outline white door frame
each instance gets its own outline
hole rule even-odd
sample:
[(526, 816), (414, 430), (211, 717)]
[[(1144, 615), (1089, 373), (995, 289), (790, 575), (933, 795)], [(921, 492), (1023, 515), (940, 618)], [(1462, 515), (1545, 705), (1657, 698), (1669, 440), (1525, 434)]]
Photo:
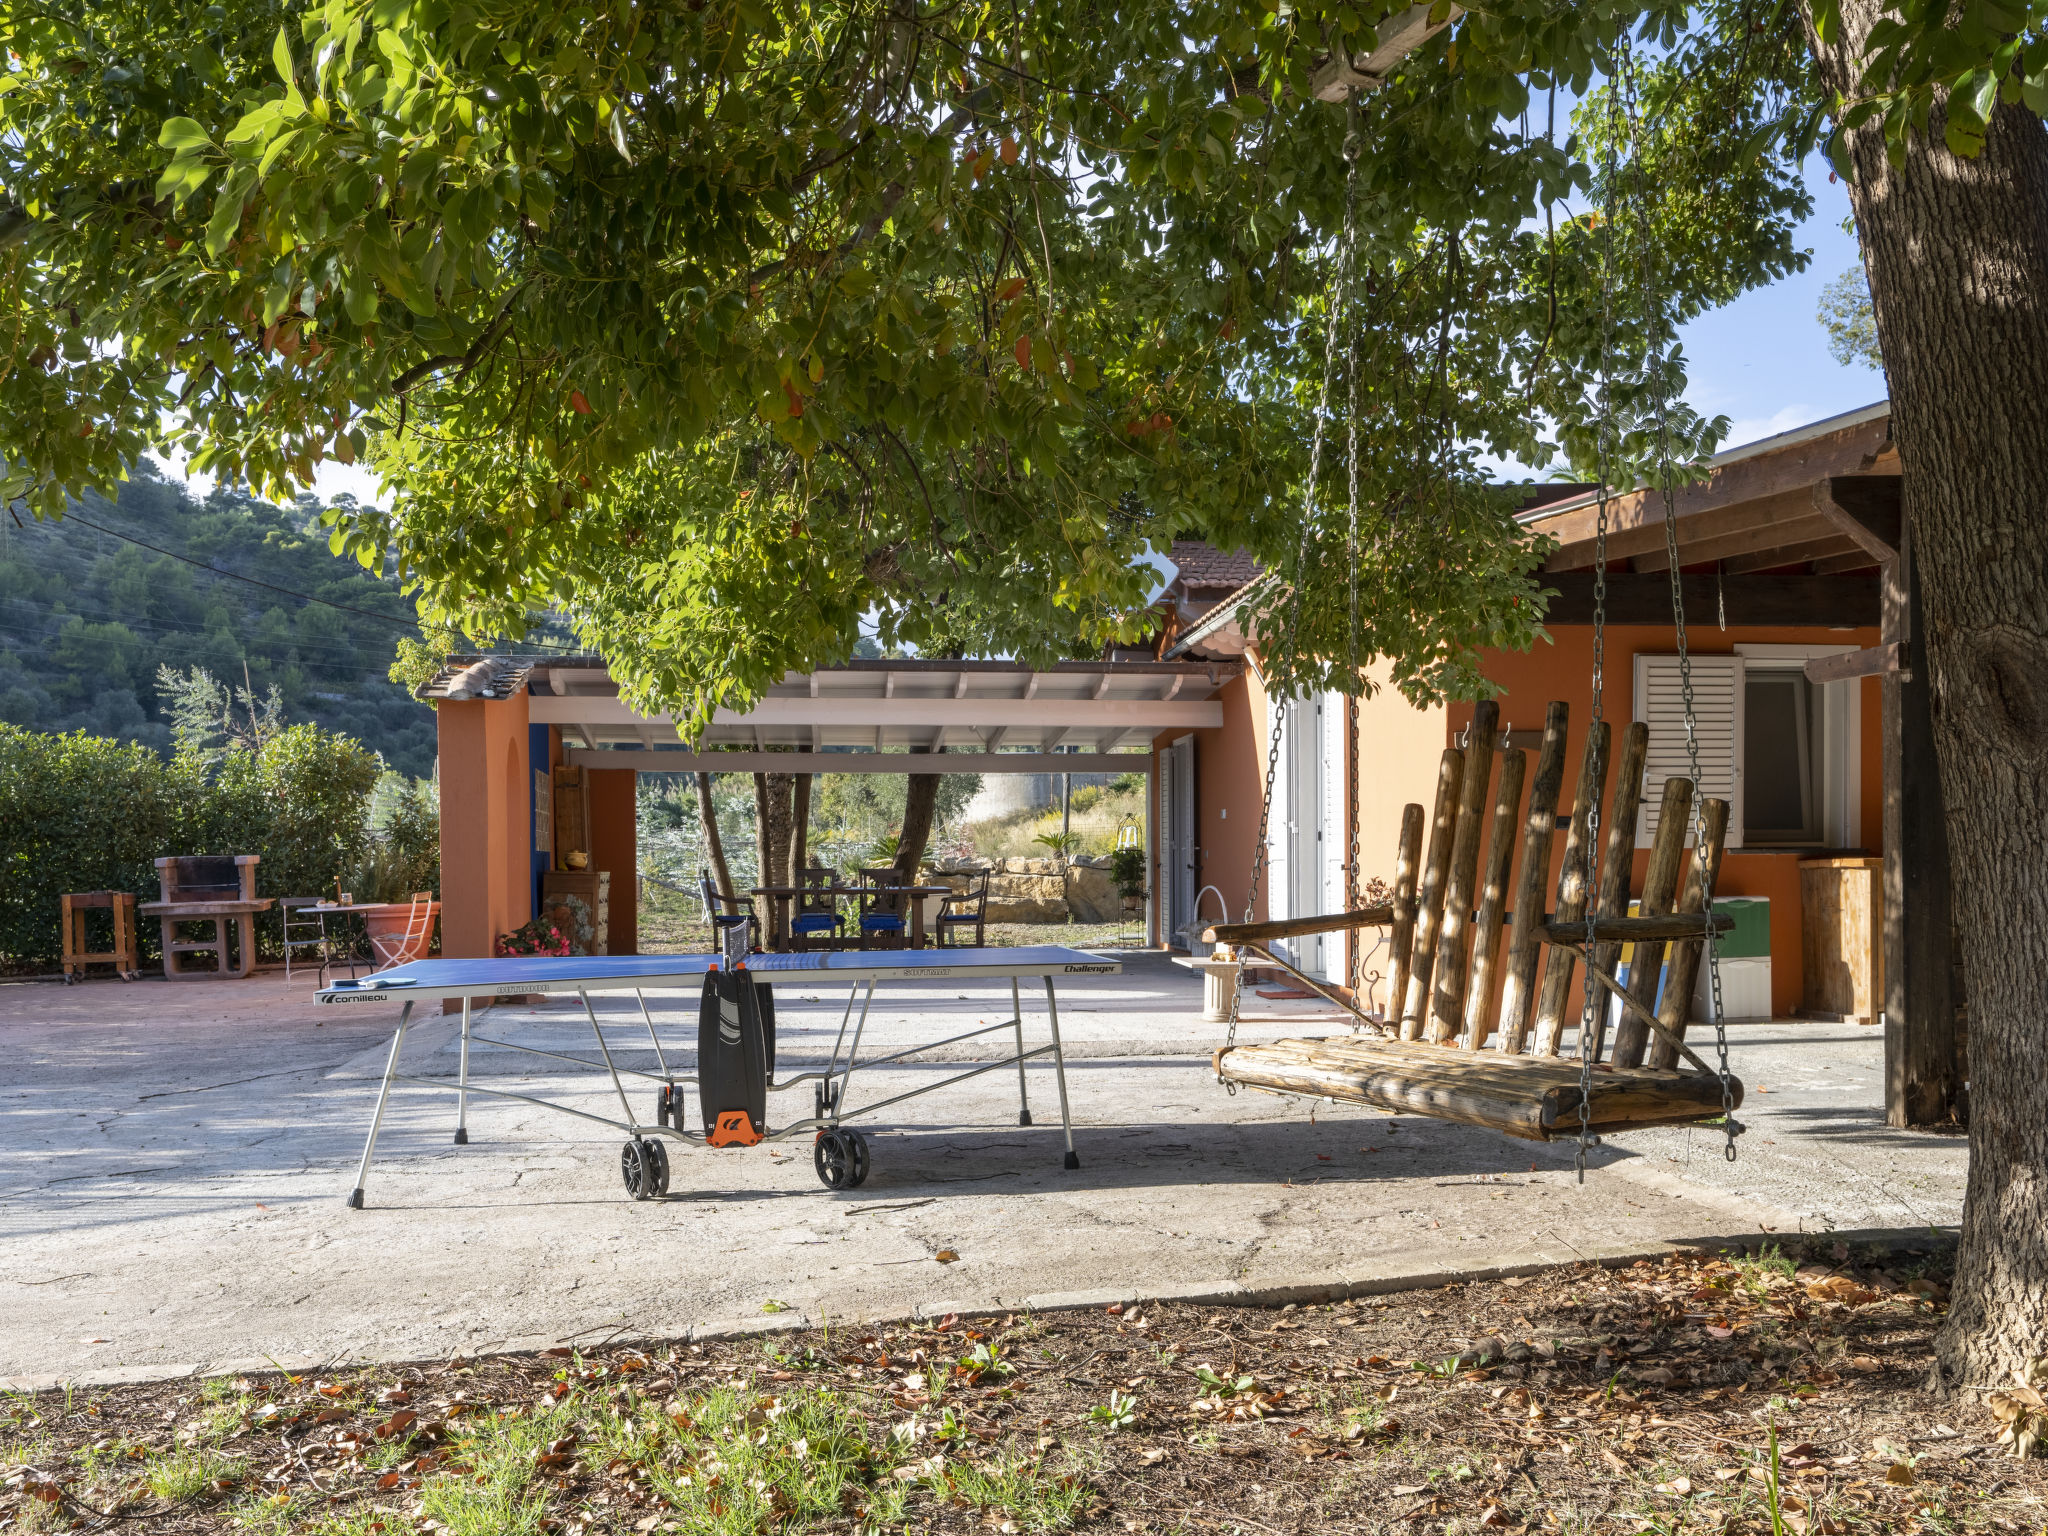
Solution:
[[(1325, 694), (1274, 702), (1283, 711), (1282, 760), (1268, 842), (1268, 913), (1276, 919), (1336, 912), (1342, 899), (1343, 811), (1337, 797), (1342, 782), (1341, 731), (1344, 717), (1340, 695)], [(1274, 942), (1275, 951), (1309, 976), (1325, 980), (1342, 962), (1340, 946), (1321, 934)]]
[(1192, 919), (1196, 886), (1194, 737), (1187, 734), (1158, 752), (1158, 799), (1155, 813), (1157, 822), (1155, 847), (1159, 850), (1160, 940), (1169, 947), (1181, 947), (1181, 928)]

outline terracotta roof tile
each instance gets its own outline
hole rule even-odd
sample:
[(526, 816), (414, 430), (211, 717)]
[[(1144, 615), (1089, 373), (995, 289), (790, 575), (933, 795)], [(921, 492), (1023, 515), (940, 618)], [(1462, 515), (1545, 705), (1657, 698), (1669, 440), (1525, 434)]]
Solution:
[(1253, 557), (1241, 550), (1225, 552), (1198, 540), (1177, 540), (1170, 546), (1169, 557), (1179, 569), (1181, 583), (1187, 590), (1234, 591), (1258, 575), (1261, 568)]

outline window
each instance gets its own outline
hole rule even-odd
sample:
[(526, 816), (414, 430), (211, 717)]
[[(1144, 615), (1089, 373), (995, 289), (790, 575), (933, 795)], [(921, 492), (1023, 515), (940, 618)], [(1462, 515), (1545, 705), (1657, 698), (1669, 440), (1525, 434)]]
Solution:
[[(1860, 680), (1822, 685), (1809, 684), (1802, 669), (1805, 660), (1854, 648), (1849, 646), (1742, 645), (1734, 656), (1694, 656), (1691, 662), (1694, 716), (1702, 794), (1730, 801), (1729, 848), (1852, 847), (1860, 842)], [(1635, 717), (1648, 725), (1650, 736), (1637, 841), (1645, 847), (1654, 839), (1663, 783), (1690, 772), (1682, 680), (1676, 655), (1637, 655)]]
[(1743, 845), (1812, 845), (1823, 841), (1819, 810), (1822, 794), (1816, 766), (1825, 757), (1826, 721), (1814, 709), (1818, 692), (1797, 667), (1757, 666), (1746, 669), (1744, 686), (1743, 811)]

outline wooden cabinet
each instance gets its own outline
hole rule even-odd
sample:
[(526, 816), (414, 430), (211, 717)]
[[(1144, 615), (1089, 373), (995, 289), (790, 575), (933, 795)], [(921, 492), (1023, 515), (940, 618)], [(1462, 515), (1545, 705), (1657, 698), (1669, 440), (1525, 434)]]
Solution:
[(1879, 857), (1805, 859), (1800, 862), (1803, 979), (1802, 1016), (1872, 1025), (1880, 1022), (1883, 1004), (1883, 861)]
[(565, 868), (568, 855), (572, 852), (588, 854), (590, 850), (588, 789), (585, 771), (579, 767), (563, 764), (553, 768), (552, 858), (551, 862), (557, 870)]
[(553, 871), (542, 875), (543, 916), (551, 915), (559, 897), (572, 896), (579, 898), (589, 910), (594, 932), (585, 942), (585, 952), (595, 955), (608, 954), (610, 871)]

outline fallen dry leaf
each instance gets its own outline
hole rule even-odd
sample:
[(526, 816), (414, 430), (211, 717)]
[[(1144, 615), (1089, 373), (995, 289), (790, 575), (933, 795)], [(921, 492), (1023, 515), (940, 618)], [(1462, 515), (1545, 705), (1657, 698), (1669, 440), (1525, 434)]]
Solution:
[(951, 1264), (959, 1261), (959, 1254), (954, 1250), (949, 1248), (939, 1250), (934, 1256), (936, 1261), (942, 1264)]
[(2025, 1459), (2043, 1439), (2048, 1439), (2048, 1395), (2044, 1395), (2043, 1387), (2048, 1385), (2048, 1356), (2028, 1361), (2014, 1372), (2016, 1387), (2010, 1391), (1995, 1391), (1987, 1395), (1986, 1403), (2001, 1426), (1999, 1441), (2015, 1457)]
[(1893, 1462), (1885, 1473), (1885, 1482), (1894, 1486), (1909, 1487), (1914, 1486), (1917, 1480), (1911, 1467), (1903, 1462)]

